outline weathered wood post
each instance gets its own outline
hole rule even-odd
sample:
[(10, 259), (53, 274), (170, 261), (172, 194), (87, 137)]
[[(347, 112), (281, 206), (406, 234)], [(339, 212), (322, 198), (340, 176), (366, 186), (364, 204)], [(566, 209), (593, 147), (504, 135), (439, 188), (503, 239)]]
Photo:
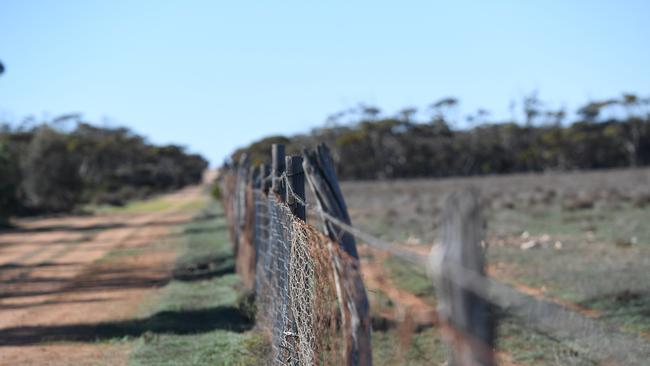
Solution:
[(283, 203), (285, 200), (285, 191), (283, 188), (283, 181), (282, 176), (285, 171), (285, 146), (282, 144), (272, 144), (272, 177), (271, 190), (280, 196)]
[(233, 251), (236, 257), (239, 249), (240, 238), (243, 232), (245, 223), (246, 197), (246, 189), (249, 167), (249, 160), (248, 155), (245, 153), (241, 155), (237, 166), (233, 207), (234, 217), (234, 222)]
[(493, 348), (495, 340), (495, 323), (490, 303), (459, 284), (468, 283), (475, 276), (485, 277), (485, 256), (480, 243), (484, 233), (484, 222), (481, 215), (477, 190), (471, 189), (454, 193), (446, 197), (442, 214), (441, 227), (442, 249), (433, 248), (430, 259), (430, 268), (435, 274), (436, 293), (439, 300), (438, 310), (440, 319), (443, 325), (443, 336), (449, 347), (449, 366), (477, 365), (488, 366), (495, 365)]
[(254, 184), (257, 170), (246, 164), (246, 170), (242, 171), (240, 204), (242, 208), (240, 213), (241, 217), (239, 240), (236, 259), (236, 269), (242, 280), (244, 287), (248, 289), (252, 289), (254, 285), (255, 269), (255, 249), (254, 245), (255, 219)]
[[(305, 177), (302, 165), (303, 158), (299, 156), (288, 156), (285, 161), (286, 169), (286, 175), (288, 179), (288, 183), (286, 189), (286, 202), (290, 208), (293, 215), (306, 222), (306, 209), (304, 204), (305, 200)], [(301, 201), (303, 202), (298, 201), (296, 197)]]
[(263, 164), (257, 166), (254, 170), (252, 180), (253, 189), (257, 189), (257, 190), (261, 189), (262, 185), (262, 180), (264, 175), (263, 172), (264, 167)]
[(259, 189), (261, 189), (267, 195), (270, 188), (271, 182), (268, 178), (269, 173), (269, 169), (267, 165), (262, 163), (259, 167), (259, 173), (260, 185)]
[[(343, 196), (339, 186), (333, 162), (328, 147), (324, 144), (320, 144), (313, 152), (303, 151), (304, 160), (303, 165), (308, 181), (316, 196), (319, 207), (325, 212), (349, 225), (351, 222)], [(356, 259), (359, 259), (354, 236), (334, 223), (325, 219), (325, 232), (329, 235), (331, 239), (339, 243), (347, 254)]]
[[(346, 348), (345, 355), (347, 365), (372, 365), (372, 359), (371, 338), (370, 340), (371, 326), (369, 312), (369, 305), (360, 271), (359, 258), (354, 237), (323, 215), (324, 230), (331, 240), (339, 244), (345, 258), (340, 257), (337, 250), (330, 248), (332, 253), (337, 296), (341, 305), (341, 320), (344, 331)], [(303, 167), (307, 180), (316, 197), (317, 203), (321, 210), (327, 214), (349, 225), (351, 221), (338, 182), (329, 150), (325, 145), (321, 143), (313, 152), (303, 151)]]
[(254, 254), (253, 290), (256, 294), (258, 290), (258, 282), (259, 274), (258, 274), (260, 258), (263, 252), (261, 246), (263, 245), (262, 241), (264, 240), (262, 228), (265, 209), (262, 205), (261, 198), (265, 175), (265, 165), (261, 163), (255, 170), (255, 174), (253, 179), (251, 197), (253, 204), (253, 221), (252, 242)]

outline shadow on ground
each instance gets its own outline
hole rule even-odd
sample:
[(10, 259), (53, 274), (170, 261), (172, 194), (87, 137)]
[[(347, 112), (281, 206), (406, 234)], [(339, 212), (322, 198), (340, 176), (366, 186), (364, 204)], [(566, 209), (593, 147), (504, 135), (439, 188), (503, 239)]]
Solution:
[(190, 263), (182, 264), (178, 265), (173, 271), (172, 275), (174, 280), (186, 282), (204, 280), (225, 275), (230, 273), (234, 273), (235, 269), (235, 263), (234, 258), (230, 255), (226, 255), (222, 256), (213, 256), (194, 261)]
[(194, 223), (211, 220), (223, 217), (223, 213), (203, 215), (190, 220), (164, 219), (155, 221), (144, 224), (116, 223), (81, 225), (53, 225), (33, 227), (22, 227), (18, 226), (0, 229), (0, 234), (7, 233), (37, 233), (55, 231), (84, 232), (88, 232), (112, 229), (134, 227), (140, 227), (171, 226), (189, 223)]
[(218, 306), (218, 307), (196, 310), (165, 311), (157, 313), (147, 318), (121, 321), (90, 324), (75, 324), (59, 326), (32, 326), (7, 328), (0, 330), (0, 346), (21, 346), (37, 344), (47, 342), (94, 342), (127, 337), (138, 337), (144, 334), (176, 334), (181, 335), (203, 333), (219, 329), (238, 332), (242, 332), (251, 329), (253, 325), (252, 321), (243, 315), (237, 308), (228, 306)]
[(43, 288), (29, 289), (18, 289), (0, 290), (0, 299), (23, 297), (34, 297), (57, 294), (70, 293), (103, 292), (114, 290), (161, 287), (167, 284), (170, 279), (162, 273), (149, 273), (146, 275), (142, 275), (143, 268), (136, 267), (134, 268), (98, 268), (86, 276), (82, 276), (71, 282), (69, 278), (52, 276), (46, 278), (42, 277), (20, 278), (8, 278), (0, 281), (0, 285), (29, 284), (35, 284), (43, 286)]

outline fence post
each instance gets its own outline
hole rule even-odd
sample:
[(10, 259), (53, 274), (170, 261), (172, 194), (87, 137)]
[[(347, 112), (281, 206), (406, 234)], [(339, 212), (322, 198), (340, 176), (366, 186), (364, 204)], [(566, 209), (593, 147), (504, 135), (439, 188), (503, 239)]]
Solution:
[(284, 202), (286, 198), (284, 189), (282, 189), (282, 184), (283, 180), (280, 178), (285, 171), (285, 146), (282, 144), (272, 144), (272, 181), (271, 190), (277, 194), (281, 197), (281, 201)]
[[(473, 365), (491, 366), (495, 364), (493, 349), (495, 338), (495, 321), (488, 302), (467, 289), (458, 285), (472, 280), (457, 277), (472, 275), (485, 276), (485, 256), (480, 244), (483, 237), (484, 223), (481, 215), (477, 190), (472, 189), (454, 193), (446, 197), (442, 214), (441, 229), (442, 249), (433, 248), (430, 258), (430, 268), (438, 272), (436, 283), (436, 293), (439, 300), (438, 310), (443, 329), (443, 336), (449, 347), (449, 357), (448, 362), (450, 366)], [(453, 270), (460, 267), (461, 271)]]
[[(347, 258), (340, 258), (336, 250), (332, 250), (335, 269), (334, 273), (338, 298), (341, 305), (342, 319), (342, 327), (346, 333), (346, 347), (345, 351), (346, 365), (372, 365), (372, 353), (370, 335), (370, 328), (369, 305), (360, 271), (358, 254), (354, 237), (323, 216), (324, 230), (331, 240), (339, 244)], [(314, 152), (303, 151), (303, 167), (308, 182), (316, 197), (318, 205), (322, 211), (348, 224), (351, 223), (347, 210), (338, 182), (329, 150), (324, 144), (319, 144)]]
[(253, 184), (253, 189), (255, 189), (260, 190), (262, 186), (262, 179), (264, 178), (263, 169), (263, 165), (260, 165), (253, 169), (252, 186)]
[[(312, 153), (304, 151), (304, 159), (303, 166), (311, 188), (313, 189), (316, 196), (319, 207), (328, 214), (335, 217), (349, 225), (351, 222), (343, 196), (339, 186), (332, 159), (328, 147), (324, 144), (320, 144)], [(344, 251), (354, 259), (359, 259), (354, 236), (328, 220), (324, 220), (325, 224), (325, 232), (331, 239), (339, 243)]]
[[(302, 165), (303, 159), (299, 156), (288, 156), (285, 161), (287, 178), (289, 183), (286, 188), (286, 201), (294, 216), (306, 222), (306, 209), (304, 204), (305, 200), (305, 177)], [(295, 195), (303, 202), (299, 202), (294, 196)]]
[(268, 166), (265, 164), (261, 164), (260, 163), (258, 176), (259, 176), (260, 185), (258, 188), (262, 190), (267, 195), (270, 188), (270, 181), (268, 176), (269, 174), (268, 170)]
[(236, 269), (242, 280), (244, 287), (248, 289), (252, 289), (254, 284), (255, 264), (254, 232), (255, 216), (254, 198), (253, 193), (255, 179), (257, 170), (253, 168), (247, 163), (241, 174), (242, 178), (240, 182), (240, 207), (242, 208), (240, 212), (240, 230), (238, 238), (238, 246), (236, 254)]
[(245, 153), (240, 156), (236, 171), (235, 191), (234, 210), (234, 217), (235, 227), (233, 240), (234, 252), (236, 257), (239, 249), (240, 236), (241, 237), (245, 222), (246, 199), (246, 182), (248, 177), (249, 163), (248, 155)]

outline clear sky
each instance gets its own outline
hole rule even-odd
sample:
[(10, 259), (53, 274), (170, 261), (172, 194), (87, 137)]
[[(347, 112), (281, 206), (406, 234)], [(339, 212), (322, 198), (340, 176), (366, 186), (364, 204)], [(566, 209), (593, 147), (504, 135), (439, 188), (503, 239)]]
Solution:
[(612, 97), (626, 91), (650, 95), (650, 1), (553, 1), (237, 1), (60, 1), (4, 0), (0, 2), (0, 57), (7, 70), (0, 78), (0, 119), (18, 122), (30, 114), (40, 119), (77, 111), (90, 121), (128, 126), (157, 143), (179, 143), (219, 164), (233, 149), (265, 135), (302, 133), (322, 124), (328, 114), (363, 103), (376, 105), (389, 115), (406, 106), (423, 107), (447, 95), (459, 96), (464, 113), (483, 106), (497, 116), (508, 116), (508, 103), (537, 88), (541, 98), (554, 105), (574, 108), (591, 98)]

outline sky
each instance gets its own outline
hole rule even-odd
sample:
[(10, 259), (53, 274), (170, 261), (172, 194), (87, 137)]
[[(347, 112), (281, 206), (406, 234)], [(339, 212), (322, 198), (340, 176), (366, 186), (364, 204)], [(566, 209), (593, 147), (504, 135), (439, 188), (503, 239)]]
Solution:
[(31, 114), (41, 121), (71, 112), (81, 113), (86, 120), (110, 126), (126, 125), (156, 143), (177, 143), (201, 154), (217, 165), (236, 148), (271, 134), (294, 135), (322, 125), (328, 115), (363, 103), (378, 106), (388, 116), (408, 106), (423, 108), (444, 96), (459, 97), (463, 114), (485, 107), (496, 119), (509, 117), (509, 103), (535, 90), (548, 105), (573, 109), (589, 100), (617, 96), (626, 91), (650, 96), (650, 0), (588, 1), (326, 1), (95, 1), (0, 0), (0, 58), (6, 69), (0, 80), (0, 120), (18, 123)]

